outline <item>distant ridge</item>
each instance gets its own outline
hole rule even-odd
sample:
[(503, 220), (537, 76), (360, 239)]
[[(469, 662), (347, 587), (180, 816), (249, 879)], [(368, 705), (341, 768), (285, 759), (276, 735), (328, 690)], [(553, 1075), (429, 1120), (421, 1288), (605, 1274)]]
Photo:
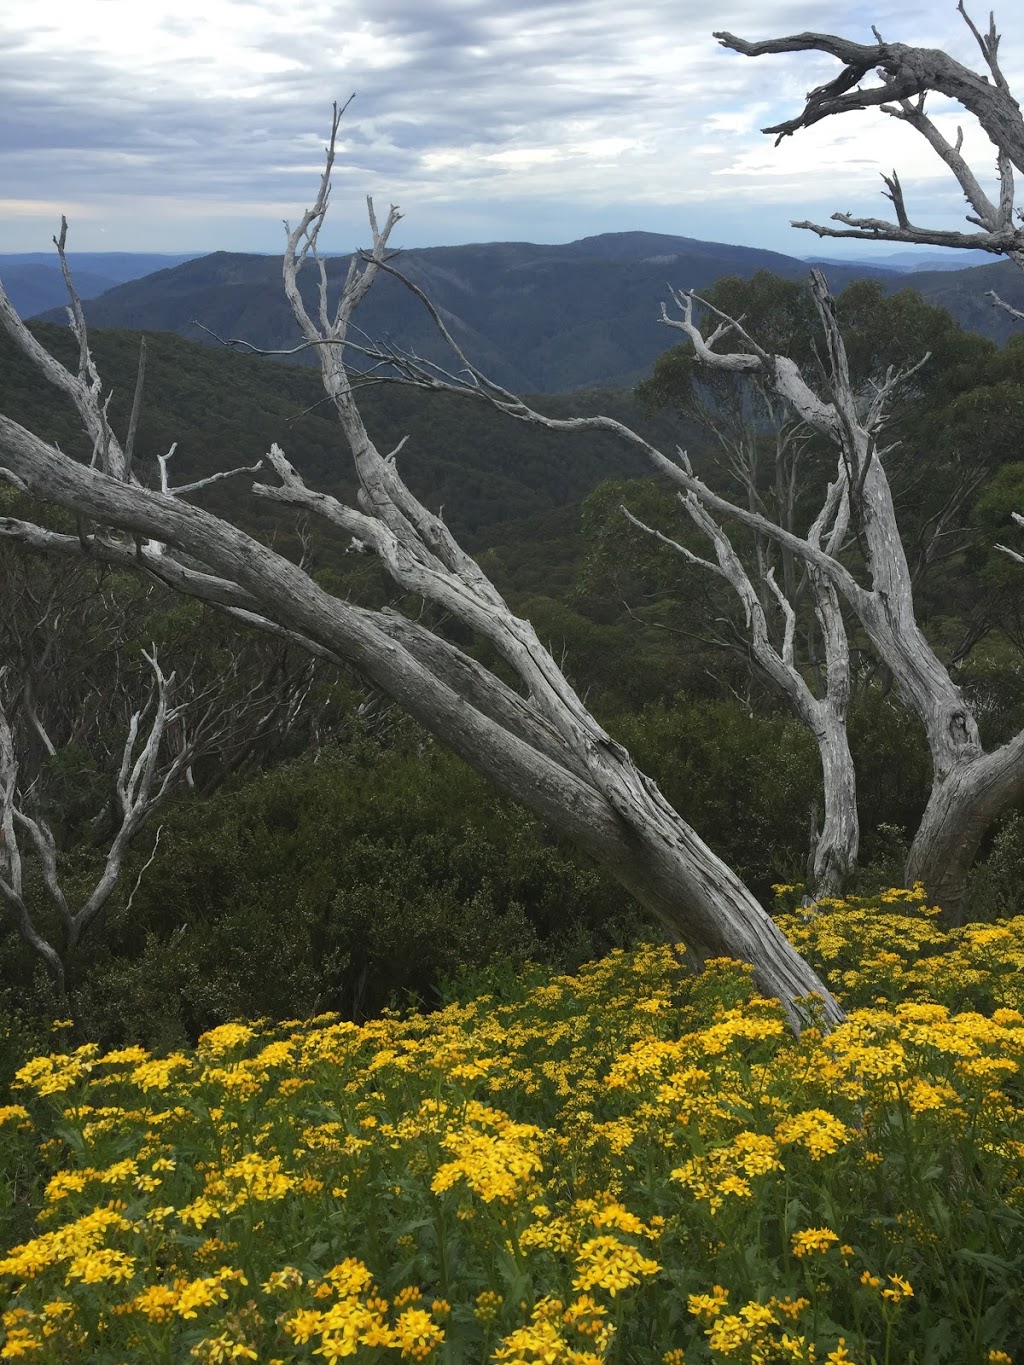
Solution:
[[(929, 248), (892, 251), (867, 252), (854, 258), (844, 257), (842, 264), (865, 264), (891, 270), (897, 273), (946, 271), (958, 271), (995, 262), (997, 258), (988, 252), (971, 249), (956, 249)], [(806, 257), (807, 263), (832, 264), (840, 258), (819, 254)]]
[[(48, 252), (14, 253), (0, 254), (0, 278), (14, 306), (22, 316), (32, 316), (47, 310), (64, 307), (66, 292), (55, 249)], [(68, 258), (80, 297), (86, 299), (94, 297), (121, 283), (139, 278), (160, 269), (172, 267), (193, 258), (190, 254), (99, 252), (95, 253), (69, 253)]]
[[(622, 232), (588, 237), (568, 244), (496, 243), (413, 249), (399, 253), (400, 267), (435, 303), (456, 340), (484, 372), (510, 389), (532, 392), (563, 392), (591, 386), (628, 387), (648, 372), (655, 358), (679, 337), (657, 322), (670, 287), (705, 289), (723, 275), (750, 276), (764, 268), (790, 279), (806, 278), (808, 262), (771, 251), (648, 232)], [(114, 287), (87, 304), (87, 318), (95, 326), (169, 331), (212, 345), (207, 329), (224, 338), (241, 337), (266, 350), (286, 350), (297, 345), (296, 329), (281, 288), (280, 257), (216, 252)], [(927, 299), (948, 308), (963, 324), (1002, 341), (1010, 332), (1010, 320), (988, 304), (983, 291), (994, 287), (1010, 302), (1024, 308), (1024, 279), (1006, 262), (969, 270), (904, 273), (860, 263), (828, 263), (822, 267), (836, 292), (857, 278), (876, 277), (889, 289), (918, 288)], [(393, 278), (381, 277), (356, 319), (368, 338), (386, 337), (441, 364), (450, 361), (420, 303)], [(328, 278), (337, 285), (347, 267), (347, 256), (327, 261)], [(312, 272), (307, 272), (306, 287), (313, 288)], [(44, 315), (61, 321), (60, 312)]]

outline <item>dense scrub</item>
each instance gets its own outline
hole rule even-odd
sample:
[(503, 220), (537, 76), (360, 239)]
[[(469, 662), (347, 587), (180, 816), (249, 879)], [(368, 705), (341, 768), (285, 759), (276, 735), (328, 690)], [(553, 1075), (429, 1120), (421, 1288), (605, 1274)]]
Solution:
[[(304, 756), (226, 783), (210, 796), (184, 793), (153, 822), (162, 828), (140, 837), (123, 882), (102, 919), (69, 957), (67, 1005), (57, 1002), (44, 968), (6, 920), (0, 927), (0, 985), (5, 1005), (38, 1019), (69, 1012), (84, 1038), (108, 1047), (127, 1041), (164, 1049), (195, 1043), (200, 1033), (245, 1013), (281, 1018), (332, 1010), (358, 1022), (390, 1005), (437, 1004), (451, 976), (502, 959), (512, 972), (529, 959), (567, 970), (656, 932), (644, 913), (610, 877), (393, 711), (363, 720), (340, 704), (337, 738)], [(701, 700), (682, 706), (651, 705), (637, 716), (618, 715), (613, 727), (676, 805), (767, 901), (773, 880), (802, 877), (808, 808), (815, 797), (815, 763), (811, 738), (789, 717), (751, 715), (738, 703)], [(865, 724), (863, 796), (873, 818), (900, 824), (918, 793), (916, 750), (893, 709), (881, 705)], [(68, 887), (89, 887), (103, 855), (89, 840), (89, 818), (100, 803), (103, 777), (80, 764), (70, 768), (59, 794), (78, 791), (82, 833), (62, 855)], [(1013, 883), (1023, 858), (1015, 844), (1007, 848), (1001, 879)], [(42, 924), (60, 933), (39, 885), (30, 885)], [(995, 913), (1011, 912), (1014, 898), (988, 896)], [(10, 1075), (0, 1044), (0, 1085)]]
[(94, 1044), (39, 1054), (21, 1067), (0, 1128), (5, 1144), (5, 1358), (57, 1362), (397, 1359), (563, 1365), (808, 1361), (1007, 1365), (1024, 1334), (1019, 1288), (1024, 1269), (1024, 918), (943, 933), (918, 893), (831, 903), (786, 921), (796, 941), (824, 967), (852, 1013), (829, 1037), (812, 1027), (793, 1038), (775, 1004), (753, 996), (745, 969), (724, 960), (690, 978), (668, 946), (615, 953), (569, 977), (536, 969), (430, 1014), (389, 1014), (360, 1026), (329, 1014), (301, 1022), (231, 1022), (163, 1058), (135, 1045), (104, 1053)]
[[(333, 1010), (357, 1021), (413, 999), (435, 1004), (443, 981), (465, 967), (482, 968), (498, 956), (514, 966), (537, 957), (570, 968), (638, 937), (646, 921), (625, 893), (579, 855), (412, 726), (392, 715), (386, 743), (350, 729), (343, 746), (325, 745), (312, 755), (229, 786), (203, 801), (187, 796), (163, 815), (160, 842), (133, 898), (136, 875), (153, 853), (153, 837), (141, 839), (132, 869), (105, 920), (72, 957), (67, 1007), (84, 1035), (108, 1047), (127, 1040), (165, 1049), (195, 1041), (199, 1033), (243, 1013), (281, 1018)], [(37, 1016), (60, 1009), (44, 971), (10, 927), (0, 933), (0, 972), (7, 986), (7, 1001)], [(67, 858), (69, 874), (86, 882), (95, 874), (96, 852), (85, 844)]]

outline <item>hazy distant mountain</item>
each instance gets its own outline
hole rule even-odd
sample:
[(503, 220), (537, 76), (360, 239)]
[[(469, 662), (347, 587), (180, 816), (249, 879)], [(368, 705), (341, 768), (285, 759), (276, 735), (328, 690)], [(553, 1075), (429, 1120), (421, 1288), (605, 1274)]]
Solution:
[(1013, 321), (1005, 311), (993, 305), (989, 292), (993, 292), (1018, 310), (1024, 311), (1024, 274), (1009, 261), (995, 261), (990, 264), (962, 271), (935, 270), (902, 276), (899, 286), (916, 288), (929, 302), (947, 309), (964, 327), (991, 337), (1003, 344), (1012, 333), (1021, 333), (1022, 323)]
[[(788, 278), (806, 277), (809, 263), (779, 253), (659, 234), (635, 232), (599, 235), (564, 245), (497, 243), (409, 250), (400, 254), (398, 265), (433, 300), (453, 335), (480, 368), (506, 387), (522, 391), (557, 392), (583, 387), (631, 385), (648, 372), (653, 360), (679, 336), (657, 322), (670, 286), (703, 289), (725, 274), (747, 276), (766, 268)], [(296, 329), (281, 288), (280, 258), (218, 252), (119, 286), (90, 301), (86, 315), (94, 326), (167, 330), (210, 344), (206, 327), (223, 338), (243, 338), (266, 350), (285, 350), (297, 345)], [(977, 270), (904, 274), (859, 263), (830, 263), (823, 267), (835, 291), (866, 275), (882, 279), (889, 288), (916, 287), (973, 328), (1001, 338), (1008, 332), (1004, 317), (974, 296), (993, 286), (1024, 307), (1024, 278), (1019, 287), (1011, 267), (997, 264)], [(446, 363), (449, 359), (419, 301), (395, 279), (383, 276), (356, 317), (367, 337), (388, 337), (426, 357)], [(347, 269), (347, 257), (327, 261), (329, 279), (336, 288)], [(307, 271), (306, 287), (312, 291), (315, 278)]]
[[(860, 256), (843, 258), (842, 264), (870, 265), (902, 273), (930, 271), (958, 271), (995, 262), (996, 258), (989, 253), (977, 250), (945, 250), (941, 248), (904, 250), (889, 252), (867, 252)], [(837, 259), (824, 256), (810, 256), (805, 258), (808, 263), (831, 264)]]
[[(24, 317), (63, 307), (67, 301), (67, 293), (60, 270), (49, 265), (35, 264), (16, 265), (0, 262), (0, 280), (15, 309)], [(76, 289), (84, 300), (101, 294), (116, 285), (115, 279), (83, 269), (75, 272)]]
[[(50, 252), (0, 254), (0, 279), (14, 306), (22, 316), (29, 316), (65, 306), (67, 296), (55, 250)], [(171, 255), (152, 253), (69, 253), (68, 258), (80, 297), (90, 299), (121, 283), (139, 278), (162, 268), (174, 266), (193, 258), (188, 255)]]

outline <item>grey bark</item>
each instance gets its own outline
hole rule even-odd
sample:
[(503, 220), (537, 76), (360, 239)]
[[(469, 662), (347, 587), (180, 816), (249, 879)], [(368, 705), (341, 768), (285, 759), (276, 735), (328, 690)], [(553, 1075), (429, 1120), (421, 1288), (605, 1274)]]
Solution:
[[(812, 734), (817, 744), (823, 779), (824, 814), (821, 829), (812, 828), (811, 885), (816, 896), (839, 894), (857, 861), (859, 849), (859, 824), (856, 796), (856, 776), (846, 726), (850, 695), (850, 663), (847, 633), (835, 587), (815, 568), (808, 572), (816, 616), (825, 646), (824, 696), (814, 695), (795, 659), (796, 611), (759, 555), (759, 572), (768, 595), (774, 598), (785, 621), (781, 646), (777, 648), (771, 637), (765, 605), (727, 535), (693, 492), (679, 496), (684, 508), (715, 548), (716, 562), (706, 561), (623, 510), (632, 522), (674, 549), (687, 561), (727, 580), (743, 607), (747, 637), (755, 662), (784, 696), (795, 716)], [(848, 502), (840, 480), (830, 486), (823, 506), (808, 533), (808, 543), (818, 547), (827, 527), (829, 546), (841, 545), (847, 524)]]
[[(663, 320), (691, 338), (699, 361), (710, 367), (757, 376), (838, 451), (837, 482), (859, 524), (868, 584), (862, 584), (839, 557), (839, 545), (796, 535), (760, 513), (718, 495), (694, 474), (684, 454), (673, 460), (615, 418), (549, 419), (486, 378), (461, 352), (434, 311), (434, 319), (458, 358), (460, 373), (442, 375), (413, 355), (390, 356), (405, 381), (427, 388), (459, 391), (484, 400), (518, 419), (562, 431), (604, 430), (616, 434), (706, 510), (741, 525), (789, 550), (853, 609), (879, 658), (889, 667), (902, 697), (924, 727), (933, 763), (933, 788), (925, 819), (912, 845), (906, 871), (908, 880), (923, 880), (931, 895), (942, 895), (947, 916), (956, 923), (964, 914), (967, 873), (981, 837), (991, 821), (1024, 793), (1024, 746), (1017, 737), (995, 753), (984, 755), (976, 720), (966, 699), (927, 640), (916, 619), (911, 572), (900, 536), (880, 443), (888, 409), (900, 387), (928, 357), (904, 373), (888, 373), (868, 396), (854, 389), (834, 306), (823, 274), (814, 269), (810, 281), (823, 330), (826, 366), (825, 397), (815, 392), (791, 357), (766, 353), (735, 319), (723, 319), (708, 337), (694, 321), (695, 294), (673, 293), (679, 316), (663, 311)], [(745, 348), (728, 351), (716, 349), (724, 336)], [(823, 765), (834, 757), (834, 747), (827, 742), (821, 751)]]
[[(875, 44), (861, 44), (837, 36), (810, 32), (752, 43), (725, 31), (714, 34), (722, 45), (746, 56), (813, 51), (831, 54), (845, 65), (838, 77), (808, 93), (804, 109), (795, 117), (762, 130), (779, 140), (826, 118), (874, 107), (907, 124), (924, 138), (954, 175), (970, 207), (966, 220), (977, 230), (968, 232), (922, 227), (911, 222), (897, 172), (882, 176), (896, 215), (895, 221), (836, 212), (831, 218), (844, 226), (835, 228), (800, 220), (792, 224), (825, 237), (843, 237), (984, 250), (1008, 258), (1024, 269), (1024, 230), (1015, 224), (1014, 169), (1024, 173), (1024, 119), (1001, 68), (998, 53), (1000, 40), (993, 15), (984, 34), (974, 25), (961, 0), (957, 7), (982, 55), (989, 74), (978, 74), (943, 51), (885, 42), (875, 28)], [(994, 199), (986, 193), (961, 151), (962, 131), (951, 144), (925, 112), (926, 97), (933, 91), (954, 100), (975, 117), (995, 148), (999, 191)], [(863, 81), (872, 72), (878, 76), (879, 84), (865, 88)]]
[[(838, 446), (851, 504), (859, 516), (870, 588), (858, 586), (831, 554), (822, 559), (804, 554), (811, 569), (827, 577), (855, 610), (877, 653), (892, 672), (903, 699), (915, 711), (926, 733), (933, 765), (933, 786), (926, 813), (912, 843), (906, 870), (907, 881), (922, 880), (953, 923), (963, 920), (967, 875), (983, 835), (993, 820), (1024, 792), (1024, 744), (1019, 736), (992, 755), (983, 754), (976, 720), (962, 692), (928, 642), (916, 619), (910, 568), (900, 535), (879, 441), (886, 402), (900, 380), (894, 375), (878, 389), (866, 412), (851, 384), (845, 350), (824, 276), (814, 270), (811, 283), (826, 339), (830, 373), (830, 402), (824, 403), (810, 390), (795, 366), (784, 357), (757, 357), (807, 421)], [(692, 314), (685, 310), (683, 324), (693, 332)], [(710, 364), (714, 353), (704, 346)]]
[[(65, 959), (105, 908), (122, 875), (125, 858), (134, 839), (169, 796), (192, 759), (193, 745), (184, 741), (174, 756), (166, 761), (161, 752), (168, 726), (186, 710), (171, 703), (175, 676), (162, 673), (155, 651), (146, 657), (155, 676), (148, 728), (143, 729), (144, 710), (132, 715), (115, 782), (117, 827), (98, 880), (77, 910), (69, 902), (59, 873), (56, 841), (44, 817), (30, 814), (19, 779), (19, 763), (8, 715), (0, 697), (0, 897), (18, 933), (45, 963), (60, 998), (65, 996)], [(56, 912), (64, 941), (60, 947), (46, 938), (34, 918), (24, 895), (23, 878), (24, 862), (23, 841), (39, 861), (45, 893)]]
[[(650, 780), (636, 770), (627, 753), (588, 718), (581, 716), (575, 744), (567, 746), (557, 727), (535, 707), (524, 717), (522, 697), (513, 701), (497, 678), (483, 687), (479, 667), (455, 658), (454, 647), (443, 644), (425, 648), (421, 632), (329, 596), (296, 566), (227, 523), (168, 494), (145, 490), (74, 462), (9, 419), (0, 416), (0, 449), (4, 462), (33, 495), (156, 542), (206, 564), (209, 574), (196, 576), (189, 589), (202, 596), (211, 577), (240, 589), (264, 616), (352, 665), (470, 764), (582, 846), (700, 958), (727, 954), (752, 963), (759, 988), (783, 1001), (794, 1023), (800, 1020), (796, 999), (817, 992), (823, 999), (826, 1019), (839, 1020), (842, 1012), (808, 965), (799, 957), (739, 880), (679, 817)], [(542, 747), (519, 736), (539, 725), (552, 732)], [(467, 700), (475, 688), (478, 702), (483, 694), (497, 721)], [(551, 665), (544, 650), (532, 661), (539, 676)], [(219, 586), (205, 598), (215, 603), (226, 594)], [(411, 649), (400, 638), (417, 637)], [(461, 669), (463, 691), (454, 689)], [(569, 689), (560, 675), (551, 682)]]

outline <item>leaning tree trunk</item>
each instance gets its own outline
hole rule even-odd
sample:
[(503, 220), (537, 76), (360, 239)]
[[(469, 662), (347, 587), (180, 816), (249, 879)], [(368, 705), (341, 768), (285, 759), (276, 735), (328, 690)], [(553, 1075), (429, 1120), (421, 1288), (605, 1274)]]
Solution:
[[(780, 999), (795, 1027), (801, 1027), (800, 998), (817, 993), (826, 1023), (843, 1019), (843, 1012), (809, 965), (800, 957), (737, 876), (699, 838), (617, 743), (603, 732), (565, 686), (562, 736), (549, 718), (453, 646), (408, 619), (356, 607), (323, 591), (303, 570), (233, 526), (174, 497), (120, 481), (74, 461), (9, 419), (0, 416), (0, 461), (23, 489), (46, 501), (140, 538), (133, 556), (139, 565), (162, 573), (176, 562), (169, 552), (152, 558), (144, 545), (154, 541), (205, 565), (203, 573), (175, 563), (175, 584), (217, 605), (243, 610), (350, 665), (399, 704), (470, 765), (591, 854), (698, 959), (727, 955), (751, 963), (759, 990)], [(550, 660), (525, 625), (510, 616), (504, 624), (521, 639), (523, 671), (536, 668), (538, 688)], [(279, 471), (288, 476), (287, 501), (298, 501), (305, 490), (282, 459)], [(389, 540), (378, 526), (378, 547), (388, 553)], [(326, 508), (340, 506), (322, 495), (311, 495)], [(364, 534), (375, 530), (365, 518)]]
[[(17, 317), (0, 287), (0, 321), (51, 382), (72, 397), (94, 442), (94, 462), (87, 468), (0, 415), (0, 476), (22, 491), (74, 512), (80, 529), (75, 552), (119, 561), (124, 554), (140, 569), (345, 665), (397, 702), (466, 762), (582, 847), (613, 874), (698, 959), (727, 955), (749, 962), (760, 990), (779, 998), (796, 1028), (801, 1025), (800, 997), (818, 994), (824, 1023), (843, 1018), (839, 1006), (731, 869), (713, 854), (586, 708), (528, 621), (516, 617), (474, 560), (458, 545), (444, 521), (416, 499), (398, 474), (395, 456), (380, 453), (362, 422), (344, 359), (351, 316), (388, 260), (387, 238), (400, 216), (393, 206), (382, 228), (368, 203), (373, 247), (352, 260), (336, 303), (329, 298), (327, 270), (317, 257), (316, 243), (327, 209), (340, 113), (336, 108), (324, 174), (315, 204), (289, 234), (283, 263), (284, 289), (306, 344), (317, 355), (325, 391), (335, 407), (358, 476), (358, 507), (309, 489), (275, 444), (267, 455), (280, 484), (257, 483), (254, 493), (325, 520), (378, 556), (389, 577), (404, 592), (426, 601), (491, 645), (516, 680), (514, 687), (417, 621), (357, 606), (328, 594), (302, 569), (232, 525), (183, 502), (169, 486), (164, 458), (160, 493), (140, 487), (108, 424), (100, 379), (88, 349), (84, 313), (73, 289), (71, 315), (80, 355), (77, 379), (42, 348)], [(308, 258), (320, 266), (318, 306), (311, 315), (299, 289), (298, 274)], [(35, 527), (35, 537), (49, 547), (72, 539)], [(186, 494), (236, 469), (181, 488)], [(0, 534), (22, 534), (21, 529), (0, 519)], [(65, 268), (63, 227), (58, 249)]]

